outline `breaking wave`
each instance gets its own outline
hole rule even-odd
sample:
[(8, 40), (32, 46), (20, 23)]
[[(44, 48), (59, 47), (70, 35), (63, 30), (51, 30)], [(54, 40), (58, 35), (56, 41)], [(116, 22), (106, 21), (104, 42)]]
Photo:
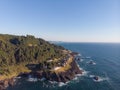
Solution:
[(107, 81), (110, 79), (107, 77), (102, 77), (98, 76), (99, 79), (97, 80), (94, 79), (95, 75), (90, 75), (89, 77), (93, 79), (94, 82), (98, 82)]

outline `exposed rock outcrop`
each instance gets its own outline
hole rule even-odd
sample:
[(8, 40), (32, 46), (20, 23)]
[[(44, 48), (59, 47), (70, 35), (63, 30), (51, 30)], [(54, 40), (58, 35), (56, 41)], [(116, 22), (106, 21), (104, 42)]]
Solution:
[(0, 90), (4, 90), (9, 86), (13, 86), (15, 83), (15, 79), (13, 78), (9, 79), (7, 79), (0, 81)]
[(37, 75), (37, 77), (42, 78), (40, 77), (45, 77), (47, 80), (61, 82), (66, 82), (73, 79), (76, 75), (77, 74), (82, 74), (82, 69), (81, 71), (74, 60), (73, 61), (71, 64), (71, 68), (68, 70), (64, 72), (54, 73), (56, 72), (35, 72), (37, 73), (34, 72), (35, 75)]
[[(55, 81), (60, 82), (64, 82), (64, 83), (73, 79), (76, 75), (77, 74), (82, 74), (83, 71), (79, 69), (79, 68), (76, 62), (74, 61), (76, 60), (73, 60), (70, 65), (71, 65), (71, 68), (63, 72), (59, 72), (57, 73), (49, 71), (35, 71), (28, 73), (22, 73), (18, 76), (25, 77), (29, 77), (27, 76), (32, 75), (36, 77), (42, 79), (40, 78), (44, 78), (43, 77), (47, 79), (45, 80)], [(0, 90), (4, 90), (9, 86), (13, 86), (15, 83), (15, 79), (13, 78), (9, 79), (8, 79), (1, 81), (0, 82)]]

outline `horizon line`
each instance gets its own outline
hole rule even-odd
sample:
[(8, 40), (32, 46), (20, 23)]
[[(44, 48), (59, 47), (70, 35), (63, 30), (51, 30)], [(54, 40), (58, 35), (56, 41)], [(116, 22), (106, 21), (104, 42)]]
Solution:
[(0, 33), (1, 34), (5, 35), (9, 35), (22, 36), (32, 35), (33, 36), (36, 38), (40, 38), (46, 41), (51, 42), (58, 42), (71, 43), (118, 43), (119, 45), (120, 42), (112, 42), (106, 41), (107, 42), (102, 41), (104, 42), (100, 41), (69, 41), (57, 40), (48, 40), (42, 37), (37, 36), (32, 34), (9, 34), (11, 33), (8, 34), (4, 33)]
[(62, 43), (118, 43), (119, 45), (120, 42), (91, 42), (93, 41), (89, 42), (85, 41), (86, 42), (80, 41), (74, 41), (76, 42), (72, 41), (57, 41), (45, 40), (49, 42)]

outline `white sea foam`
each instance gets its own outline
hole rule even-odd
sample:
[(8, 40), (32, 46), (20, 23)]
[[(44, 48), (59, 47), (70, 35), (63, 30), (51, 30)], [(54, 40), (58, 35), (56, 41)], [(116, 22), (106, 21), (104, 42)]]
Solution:
[(96, 65), (95, 61), (93, 64), (94, 65)]
[(76, 77), (85, 76), (88, 74), (88, 71), (85, 71), (85, 70), (81, 73), (83, 74), (76, 74)]
[(76, 75), (74, 79), (72, 80), (78, 80), (79, 75)]
[(85, 71), (84, 69), (79, 66), (79, 64), (77, 64), (78, 68), (82, 71), (82, 74), (76, 74), (76, 76), (86, 76), (89, 72), (90, 71)]
[(46, 79), (47, 78), (43, 77), (39, 80), (41, 81), (45, 81)]
[[(93, 60), (89, 60), (91, 61), (86, 62), (87, 64), (96, 65), (96, 64)], [(91, 64), (91, 62), (92, 62), (92, 63)]]
[(28, 78), (27, 81), (32, 82), (37, 82), (39, 80), (36, 78)]
[(80, 59), (80, 62), (83, 62), (84, 60), (85, 59)]
[(78, 56), (82, 56), (79, 52)]
[(76, 62), (79, 69), (82, 70), (84, 69), (82, 68), (81, 68), (77, 62)]
[(96, 65), (96, 63), (94, 61), (92, 65)]
[(83, 70), (82, 75), (82, 76), (86, 76), (89, 72), (90, 71), (87, 71)]
[(38, 79), (33, 77), (30, 75), (29, 74), (27, 81), (32, 82), (37, 82), (38, 80)]
[(99, 82), (107, 80), (109, 80), (109, 78), (107, 77), (102, 77), (98, 76), (99, 79), (97, 80), (94, 79), (95, 75), (90, 75), (89, 77), (93, 79), (94, 82)]
[(67, 85), (67, 83), (59, 82), (58, 85), (60, 87)]
[(65, 83), (63, 82), (52, 81), (48, 81), (52, 84), (53, 88), (54, 86), (58, 86), (61, 87), (66, 85), (70, 82), (69, 81)]
[(78, 64), (79, 69), (83, 71), (83, 67), (82, 69)]
[(59, 82), (55, 81), (48, 81), (52, 84), (57, 84)]
[(93, 80), (96, 82), (107, 81), (108, 79), (109, 78), (99, 77), (101, 79), (97, 80)]

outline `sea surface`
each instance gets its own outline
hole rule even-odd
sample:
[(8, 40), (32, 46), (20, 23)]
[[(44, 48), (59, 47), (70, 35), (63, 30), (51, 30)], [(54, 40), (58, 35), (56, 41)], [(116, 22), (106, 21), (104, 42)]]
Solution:
[[(10, 87), (6, 90), (120, 90), (120, 42), (119, 44), (117, 43), (57, 43), (57, 44), (65, 47), (66, 48), (75, 52), (79, 52), (81, 55), (83, 59), (80, 61), (76, 61), (80, 67), (80, 68), (84, 70), (84, 74), (81, 76), (77, 76), (72, 80), (69, 82), (65, 83), (61, 83), (46, 81), (39, 80), (35, 79), (32, 81), (28, 79), (22, 79), (24, 78), (18, 79), (17, 78), (16, 85), (12, 87)], [(94, 75), (99, 77), (99, 79), (100, 80), (96, 81), (93, 79)], [(94, 64), (89, 64), (90, 59), (91, 60), (93, 60)]]

